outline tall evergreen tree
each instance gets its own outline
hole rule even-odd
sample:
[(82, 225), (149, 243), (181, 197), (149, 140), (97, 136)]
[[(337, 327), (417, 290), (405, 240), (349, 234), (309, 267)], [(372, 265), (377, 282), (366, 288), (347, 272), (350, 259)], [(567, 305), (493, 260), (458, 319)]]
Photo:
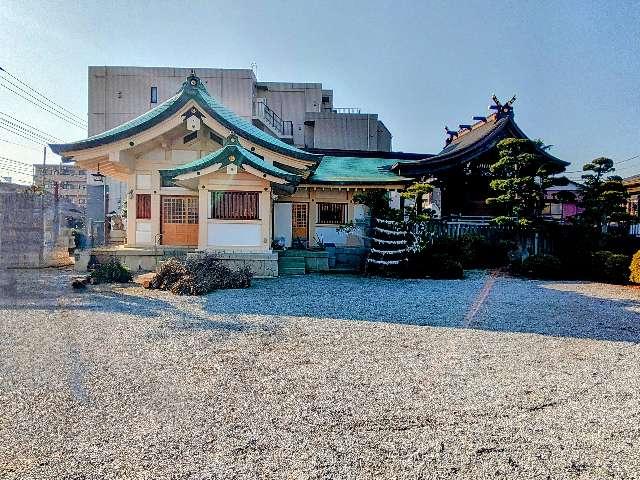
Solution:
[(545, 204), (545, 190), (554, 185), (566, 185), (568, 181), (565, 177), (554, 177), (565, 170), (563, 166), (547, 162), (541, 153), (540, 141), (534, 141), (527, 139), (506, 138), (497, 144), (498, 158), (490, 167), (490, 172), (496, 177), (490, 183), (491, 188), (498, 195), (487, 199), (487, 204), (501, 206), (504, 214), (496, 217), (493, 222), (500, 224), (514, 224), (522, 226), (531, 226), (541, 221), (543, 211)]
[(626, 202), (628, 194), (621, 177), (612, 174), (615, 170), (613, 161), (609, 158), (599, 157), (584, 165), (582, 170), (586, 173), (582, 174), (583, 184), (580, 189), (581, 202), (580, 206), (585, 210), (579, 215), (579, 220), (598, 229), (598, 231), (604, 232), (610, 222), (629, 220), (629, 216), (626, 212)]

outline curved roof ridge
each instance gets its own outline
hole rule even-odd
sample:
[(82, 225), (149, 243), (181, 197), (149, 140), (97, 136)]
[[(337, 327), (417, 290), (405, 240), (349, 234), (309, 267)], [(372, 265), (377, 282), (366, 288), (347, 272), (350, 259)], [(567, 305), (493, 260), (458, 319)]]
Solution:
[(213, 118), (230, 130), (263, 147), (298, 159), (315, 162), (319, 161), (319, 156), (302, 150), (279, 139), (261, 130), (225, 106), (211, 95), (198, 77), (193, 74), (188, 77), (176, 94), (161, 104), (137, 117), (111, 129), (81, 140), (64, 144), (49, 144), (54, 153), (59, 154), (70, 151), (92, 148), (127, 138), (154, 126), (178, 112), (189, 100), (193, 100)]

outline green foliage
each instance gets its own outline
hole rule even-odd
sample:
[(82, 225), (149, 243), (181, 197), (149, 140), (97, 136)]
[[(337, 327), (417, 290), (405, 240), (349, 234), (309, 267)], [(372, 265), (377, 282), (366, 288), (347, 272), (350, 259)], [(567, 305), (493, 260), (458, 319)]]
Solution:
[(496, 193), (496, 197), (491, 197), (486, 200), (487, 204), (499, 207), (504, 213), (493, 221), (499, 225), (517, 225), (523, 227), (530, 227), (540, 221), (545, 204), (545, 190), (551, 186), (565, 184), (568, 180), (563, 177), (553, 177), (565, 170), (562, 166), (545, 162), (541, 152), (541, 146), (534, 141), (526, 139), (507, 138), (497, 143), (498, 158), (490, 167), (490, 172), (497, 177), (490, 182), (491, 189)]
[(410, 255), (407, 268), (407, 276), (415, 278), (454, 279), (458, 279), (463, 278), (464, 272), (462, 264), (459, 257), (443, 253), (437, 253), (433, 251), (426, 250), (421, 252), (417, 252)]
[(621, 284), (627, 283), (629, 275), (629, 264), (630, 260), (628, 256), (623, 254), (619, 254), (609, 251), (597, 251), (592, 254), (592, 278), (596, 280), (608, 283)]
[(405, 208), (408, 219), (408, 223), (411, 224), (430, 220), (433, 216), (433, 211), (429, 209), (425, 210), (422, 208), (423, 196), (430, 194), (433, 190), (433, 186), (426, 182), (418, 182), (413, 184), (400, 194), (402, 198), (413, 201), (413, 206)]
[(526, 258), (522, 265), (522, 273), (529, 278), (544, 279), (555, 279), (560, 278), (562, 270), (562, 265), (560, 259), (552, 255), (542, 254), (532, 255)]
[(92, 283), (126, 283), (132, 280), (132, 273), (114, 257), (110, 257), (106, 262), (97, 265), (95, 269), (90, 274), (90, 276)]
[(406, 199), (415, 200), (419, 198), (423, 195), (430, 194), (433, 190), (433, 186), (426, 182), (418, 182), (413, 184), (401, 193), (401, 197)]
[(630, 272), (629, 281), (633, 283), (640, 284), (640, 249), (633, 256), (631, 263), (629, 267)]
[(431, 255), (426, 266), (426, 271), (431, 278), (438, 279), (460, 279), (464, 278), (464, 272), (462, 264), (457, 258), (446, 255)]
[(604, 157), (600, 157), (584, 165), (582, 171), (587, 172), (582, 175), (583, 183), (580, 188), (581, 200), (580, 206), (585, 210), (577, 217), (580, 222), (596, 227), (599, 232), (605, 231), (607, 226), (611, 222), (624, 222), (630, 220), (626, 212), (626, 202), (628, 195), (626, 188), (622, 182), (622, 177), (611, 175), (615, 170), (612, 160)]
[(362, 192), (358, 192), (354, 193), (352, 199), (354, 203), (364, 205), (369, 208), (371, 216), (375, 217), (384, 218), (386, 217), (389, 211), (389, 195), (386, 190), (378, 189), (368, 189)]
[(176, 259), (171, 259), (163, 263), (158, 269), (156, 275), (151, 281), (149, 287), (155, 289), (168, 290), (175, 294), (182, 295), (202, 295), (220, 289), (246, 288), (250, 286), (253, 273), (247, 268), (234, 270), (223, 264), (215, 254), (206, 253), (189, 257), (184, 263)]

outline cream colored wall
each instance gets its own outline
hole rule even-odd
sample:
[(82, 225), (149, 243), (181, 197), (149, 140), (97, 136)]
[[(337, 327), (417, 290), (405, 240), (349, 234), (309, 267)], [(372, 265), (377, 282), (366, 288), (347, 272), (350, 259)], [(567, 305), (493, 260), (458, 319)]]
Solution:
[[(268, 251), (271, 247), (272, 212), (271, 191), (270, 183), (253, 175), (242, 172), (232, 175), (227, 174), (225, 170), (206, 175), (199, 179), (199, 202), (200, 212), (199, 235), (199, 249), (209, 249), (213, 250), (250, 252), (261, 251)], [(210, 196), (212, 191), (255, 191), (260, 192), (259, 202), (260, 214), (260, 219), (255, 221), (239, 220), (218, 220), (210, 219)], [(260, 244), (253, 246), (241, 246), (209, 245), (208, 228), (217, 228), (224, 229), (226, 225), (247, 225), (252, 224), (260, 226)]]
[[(353, 195), (357, 191), (353, 189), (339, 188), (319, 187), (303, 188), (298, 189), (293, 195), (285, 196), (281, 196), (276, 200), (279, 202), (285, 202), (308, 203), (308, 217), (309, 239), (311, 246), (314, 242), (314, 238), (318, 232), (327, 229), (334, 229), (338, 226), (334, 224), (322, 224), (318, 222), (318, 203), (343, 203), (347, 204), (347, 222), (352, 222), (355, 218), (355, 205), (353, 201)], [(344, 243), (349, 243), (346, 238)]]

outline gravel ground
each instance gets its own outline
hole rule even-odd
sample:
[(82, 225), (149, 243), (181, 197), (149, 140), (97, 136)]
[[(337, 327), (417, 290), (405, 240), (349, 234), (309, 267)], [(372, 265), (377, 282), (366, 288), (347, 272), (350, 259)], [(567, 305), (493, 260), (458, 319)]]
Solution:
[(94, 287), (82, 294), (68, 290), (69, 271), (18, 272), (20, 287), (17, 299), (0, 299), (0, 479), (427, 478), (509, 478), (569, 479), (640, 478), (640, 290), (592, 283), (525, 281), (472, 272), (462, 281), (404, 281), (335, 276), (308, 276), (256, 281), (252, 289), (218, 292), (202, 298), (182, 297), (135, 287)]

